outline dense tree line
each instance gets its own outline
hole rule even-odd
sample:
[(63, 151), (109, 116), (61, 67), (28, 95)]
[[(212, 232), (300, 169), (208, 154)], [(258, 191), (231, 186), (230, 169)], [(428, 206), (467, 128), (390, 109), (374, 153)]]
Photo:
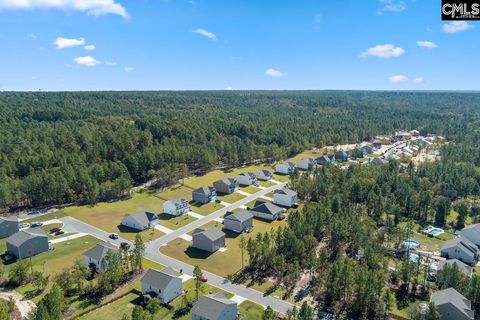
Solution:
[[(125, 194), (130, 186), (155, 178), (160, 185), (168, 185), (192, 171), (204, 171), (218, 165), (233, 166), (257, 160), (271, 161), (285, 158), (309, 147), (343, 143), (355, 143), (378, 134), (388, 133), (395, 129), (419, 129), (425, 134), (432, 132), (442, 134), (459, 143), (465, 141), (465, 132), (475, 132), (468, 137), (472, 141), (478, 141), (478, 114), (480, 103), (480, 95), (472, 93), (428, 93), (324, 92), (244, 92), (114, 92), (66, 93), (0, 93), (0, 209), (78, 202), (92, 203)], [(468, 154), (468, 161), (479, 164), (480, 157), (469, 144), (462, 145), (463, 154)]]

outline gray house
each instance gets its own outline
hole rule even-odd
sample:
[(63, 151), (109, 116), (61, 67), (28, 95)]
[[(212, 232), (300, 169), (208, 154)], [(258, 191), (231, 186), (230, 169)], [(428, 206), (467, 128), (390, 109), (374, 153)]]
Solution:
[(478, 247), (468, 239), (461, 237), (457, 237), (457, 238), (446, 241), (441, 250), (441, 256), (450, 259), (457, 259), (465, 263), (470, 264), (474, 263), (477, 259), (478, 255)]
[(443, 269), (446, 265), (451, 266), (454, 264), (458, 267), (458, 270), (468, 277), (471, 278), (473, 273), (473, 269), (472, 267), (457, 259), (452, 259), (448, 260), (444, 260), (440, 261), (438, 265), (437, 272), (443, 270)]
[(40, 229), (35, 230), (23, 231), (17, 232), (6, 239), (7, 250), (8, 254), (14, 255), (17, 259), (22, 259), (30, 257), (48, 251), (50, 247), (49, 245), (48, 236)]
[(216, 190), (218, 192), (226, 194), (230, 194), (238, 190), (239, 188), (239, 184), (237, 180), (232, 178), (224, 178), (213, 183), (214, 187)]
[(17, 218), (15, 217), (0, 217), (0, 239), (2, 239), (10, 236), (19, 231), (19, 222)]
[(253, 208), (249, 210), (251, 214), (255, 217), (266, 220), (271, 221), (275, 220), (281, 217), (282, 215), (286, 210), (274, 204), (267, 202), (260, 201), (256, 201)]
[(344, 151), (337, 151), (335, 154), (335, 160), (341, 162), (345, 162), (349, 160), (350, 160), (350, 154)]
[(224, 229), (230, 230), (235, 232), (240, 233), (252, 228), (253, 224), (253, 215), (247, 210), (241, 210), (235, 213), (231, 212), (227, 212), (224, 217), (223, 224), (224, 222)]
[(104, 243), (98, 243), (92, 248), (86, 251), (83, 255), (85, 263), (96, 271), (102, 271), (102, 262), (109, 252), (111, 251), (114, 253), (118, 251), (118, 247), (110, 242)]
[(330, 164), (333, 162), (331, 158), (327, 155), (324, 155), (318, 158), (317, 159), (317, 164), (321, 165), (325, 165)]
[(142, 294), (145, 296), (154, 297), (158, 297), (162, 303), (168, 303), (173, 300), (179, 296), (183, 293), (182, 284), (182, 280), (174, 270), (170, 268), (167, 268), (160, 271), (153, 269), (149, 269), (142, 278), (141, 281)]
[(207, 230), (199, 229), (194, 229), (192, 236), (192, 247), (206, 251), (210, 252), (214, 252), (220, 249), (225, 247), (225, 233), (218, 229), (214, 227)]
[(257, 171), (255, 174), (257, 178), (257, 180), (267, 181), (273, 178), (272, 172), (266, 169), (264, 169)]
[(474, 313), (470, 300), (467, 299), (461, 294), (453, 288), (446, 289), (434, 292), (431, 296), (430, 301), (431, 302), (436, 305), (441, 316), (440, 319), (443, 320), (474, 320)]
[(369, 162), (372, 164), (375, 165), (385, 165), (389, 163), (388, 161), (382, 158), (375, 158)]
[(363, 147), (361, 148), (359, 148), (355, 150), (355, 154), (357, 158), (363, 158), (368, 155), (368, 154), (365, 148)]
[(130, 215), (130, 214), (125, 215), (121, 222), (121, 225), (141, 231), (151, 228), (158, 224), (158, 216), (152, 212), (144, 211), (134, 214)]
[(301, 158), (297, 163), (297, 168), (304, 170), (308, 170), (313, 168), (317, 165), (317, 161), (315, 159), (309, 158)]
[(188, 213), (190, 210), (190, 206), (189, 201), (182, 196), (180, 196), (173, 199), (165, 201), (163, 205), (164, 213), (175, 216), (180, 216), (180, 215)]
[(477, 224), (473, 224), (465, 226), (459, 233), (462, 237), (467, 239), (469, 240), (478, 246), (480, 245), (480, 223), (475, 223)]
[(248, 186), (255, 184), (257, 182), (257, 178), (255, 174), (251, 172), (246, 172), (248, 173), (241, 173), (237, 175), (235, 179), (238, 181), (239, 185)]
[(236, 320), (238, 316), (238, 312), (237, 303), (231, 300), (226, 298), (223, 293), (219, 293), (215, 294), (209, 294), (204, 296), (197, 301), (194, 305), (192, 309), (192, 320)]
[(215, 200), (216, 198), (216, 189), (213, 187), (204, 186), (192, 191), (192, 200), (197, 203), (200, 203), (205, 204)]

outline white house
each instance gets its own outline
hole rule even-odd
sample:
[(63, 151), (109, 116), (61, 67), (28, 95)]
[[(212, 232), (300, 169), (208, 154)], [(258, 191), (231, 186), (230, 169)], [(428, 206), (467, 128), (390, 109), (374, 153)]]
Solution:
[(465, 226), (460, 232), (460, 235), (474, 243), (475, 245), (480, 246), (480, 223), (476, 223), (478, 224), (473, 224)]
[(149, 212), (145, 211), (134, 214), (130, 215), (130, 214), (125, 215), (121, 222), (121, 225), (138, 230), (142, 231), (147, 229), (154, 228), (154, 226), (158, 224), (158, 217), (156, 214)]
[(175, 216), (179, 216), (183, 214), (188, 213), (190, 210), (190, 206), (188, 200), (187, 200), (183, 197), (178, 197), (167, 201), (163, 203), (164, 213)]
[(109, 251), (117, 252), (119, 247), (109, 242), (105, 243), (100, 243), (95, 246), (84, 253), (83, 256), (85, 262), (88, 266), (92, 267), (97, 271), (102, 271), (102, 261), (106, 256)]
[(240, 185), (241, 185), (247, 186), (255, 184), (257, 182), (257, 178), (255, 174), (251, 172), (246, 172), (248, 173), (242, 173), (236, 176), (236, 179)]
[(285, 163), (280, 163), (276, 164), (275, 169), (276, 172), (282, 174), (289, 174), (293, 173), (296, 167), (294, 163), (290, 162), (283, 162)]
[(168, 303), (173, 300), (179, 296), (183, 293), (182, 284), (182, 280), (175, 271), (170, 268), (167, 268), (160, 271), (153, 269), (149, 269), (145, 274), (141, 280), (142, 295), (148, 295), (151, 297), (158, 297), (162, 303)]
[(286, 207), (291, 207), (295, 205), (295, 204), (298, 200), (298, 196), (297, 192), (287, 188), (284, 189), (274, 190), (273, 202), (278, 205), (280, 205)]

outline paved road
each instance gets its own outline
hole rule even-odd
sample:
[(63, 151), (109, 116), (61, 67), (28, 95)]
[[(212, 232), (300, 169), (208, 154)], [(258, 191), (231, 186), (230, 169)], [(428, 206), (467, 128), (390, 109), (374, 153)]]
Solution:
[[(236, 202), (213, 213), (176, 230), (158, 239), (146, 243), (146, 248), (145, 257), (158, 263), (176, 270), (182, 269), (185, 275), (193, 276), (193, 266), (172, 258), (163, 254), (159, 250), (160, 246), (169, 242), (215, 219), (220, 217), (226, 213), (270, 192), (284, 187), (286, 183), (280, 183), (276, 185), (269, 187)], [(269, 306), (276, 311), (285, 314), (293, 305), (278, 298), (271, 296), (267, 296), (256, 290), (240, 285), (231, 283), (226, 279), (217, 275), (208, 272), (204, 272), (208, 279), (209, 284), (247, 299), (265, 307)], [(64, 230), (87, 233), (103, 241), (110, 241), (119, 245), (122, 242), (132, 242), (120, 238), (116, 240), (109, 239), (109, 233), (71, 217), (67, 216), (59, 219), (64, 223)]]

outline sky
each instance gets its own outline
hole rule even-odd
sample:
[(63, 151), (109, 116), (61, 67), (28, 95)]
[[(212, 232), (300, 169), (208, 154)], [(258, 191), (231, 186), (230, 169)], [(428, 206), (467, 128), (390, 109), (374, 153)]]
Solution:
[(346, 89), (351, 90), (480, 90), (480, 21), (441, 22), (441, 1), (433, 0), (159, 0), (0, 0), (0, 90), (35, 90), (52, 91), (75, 90), (241, 90), (245, 89), (306, 90)]

